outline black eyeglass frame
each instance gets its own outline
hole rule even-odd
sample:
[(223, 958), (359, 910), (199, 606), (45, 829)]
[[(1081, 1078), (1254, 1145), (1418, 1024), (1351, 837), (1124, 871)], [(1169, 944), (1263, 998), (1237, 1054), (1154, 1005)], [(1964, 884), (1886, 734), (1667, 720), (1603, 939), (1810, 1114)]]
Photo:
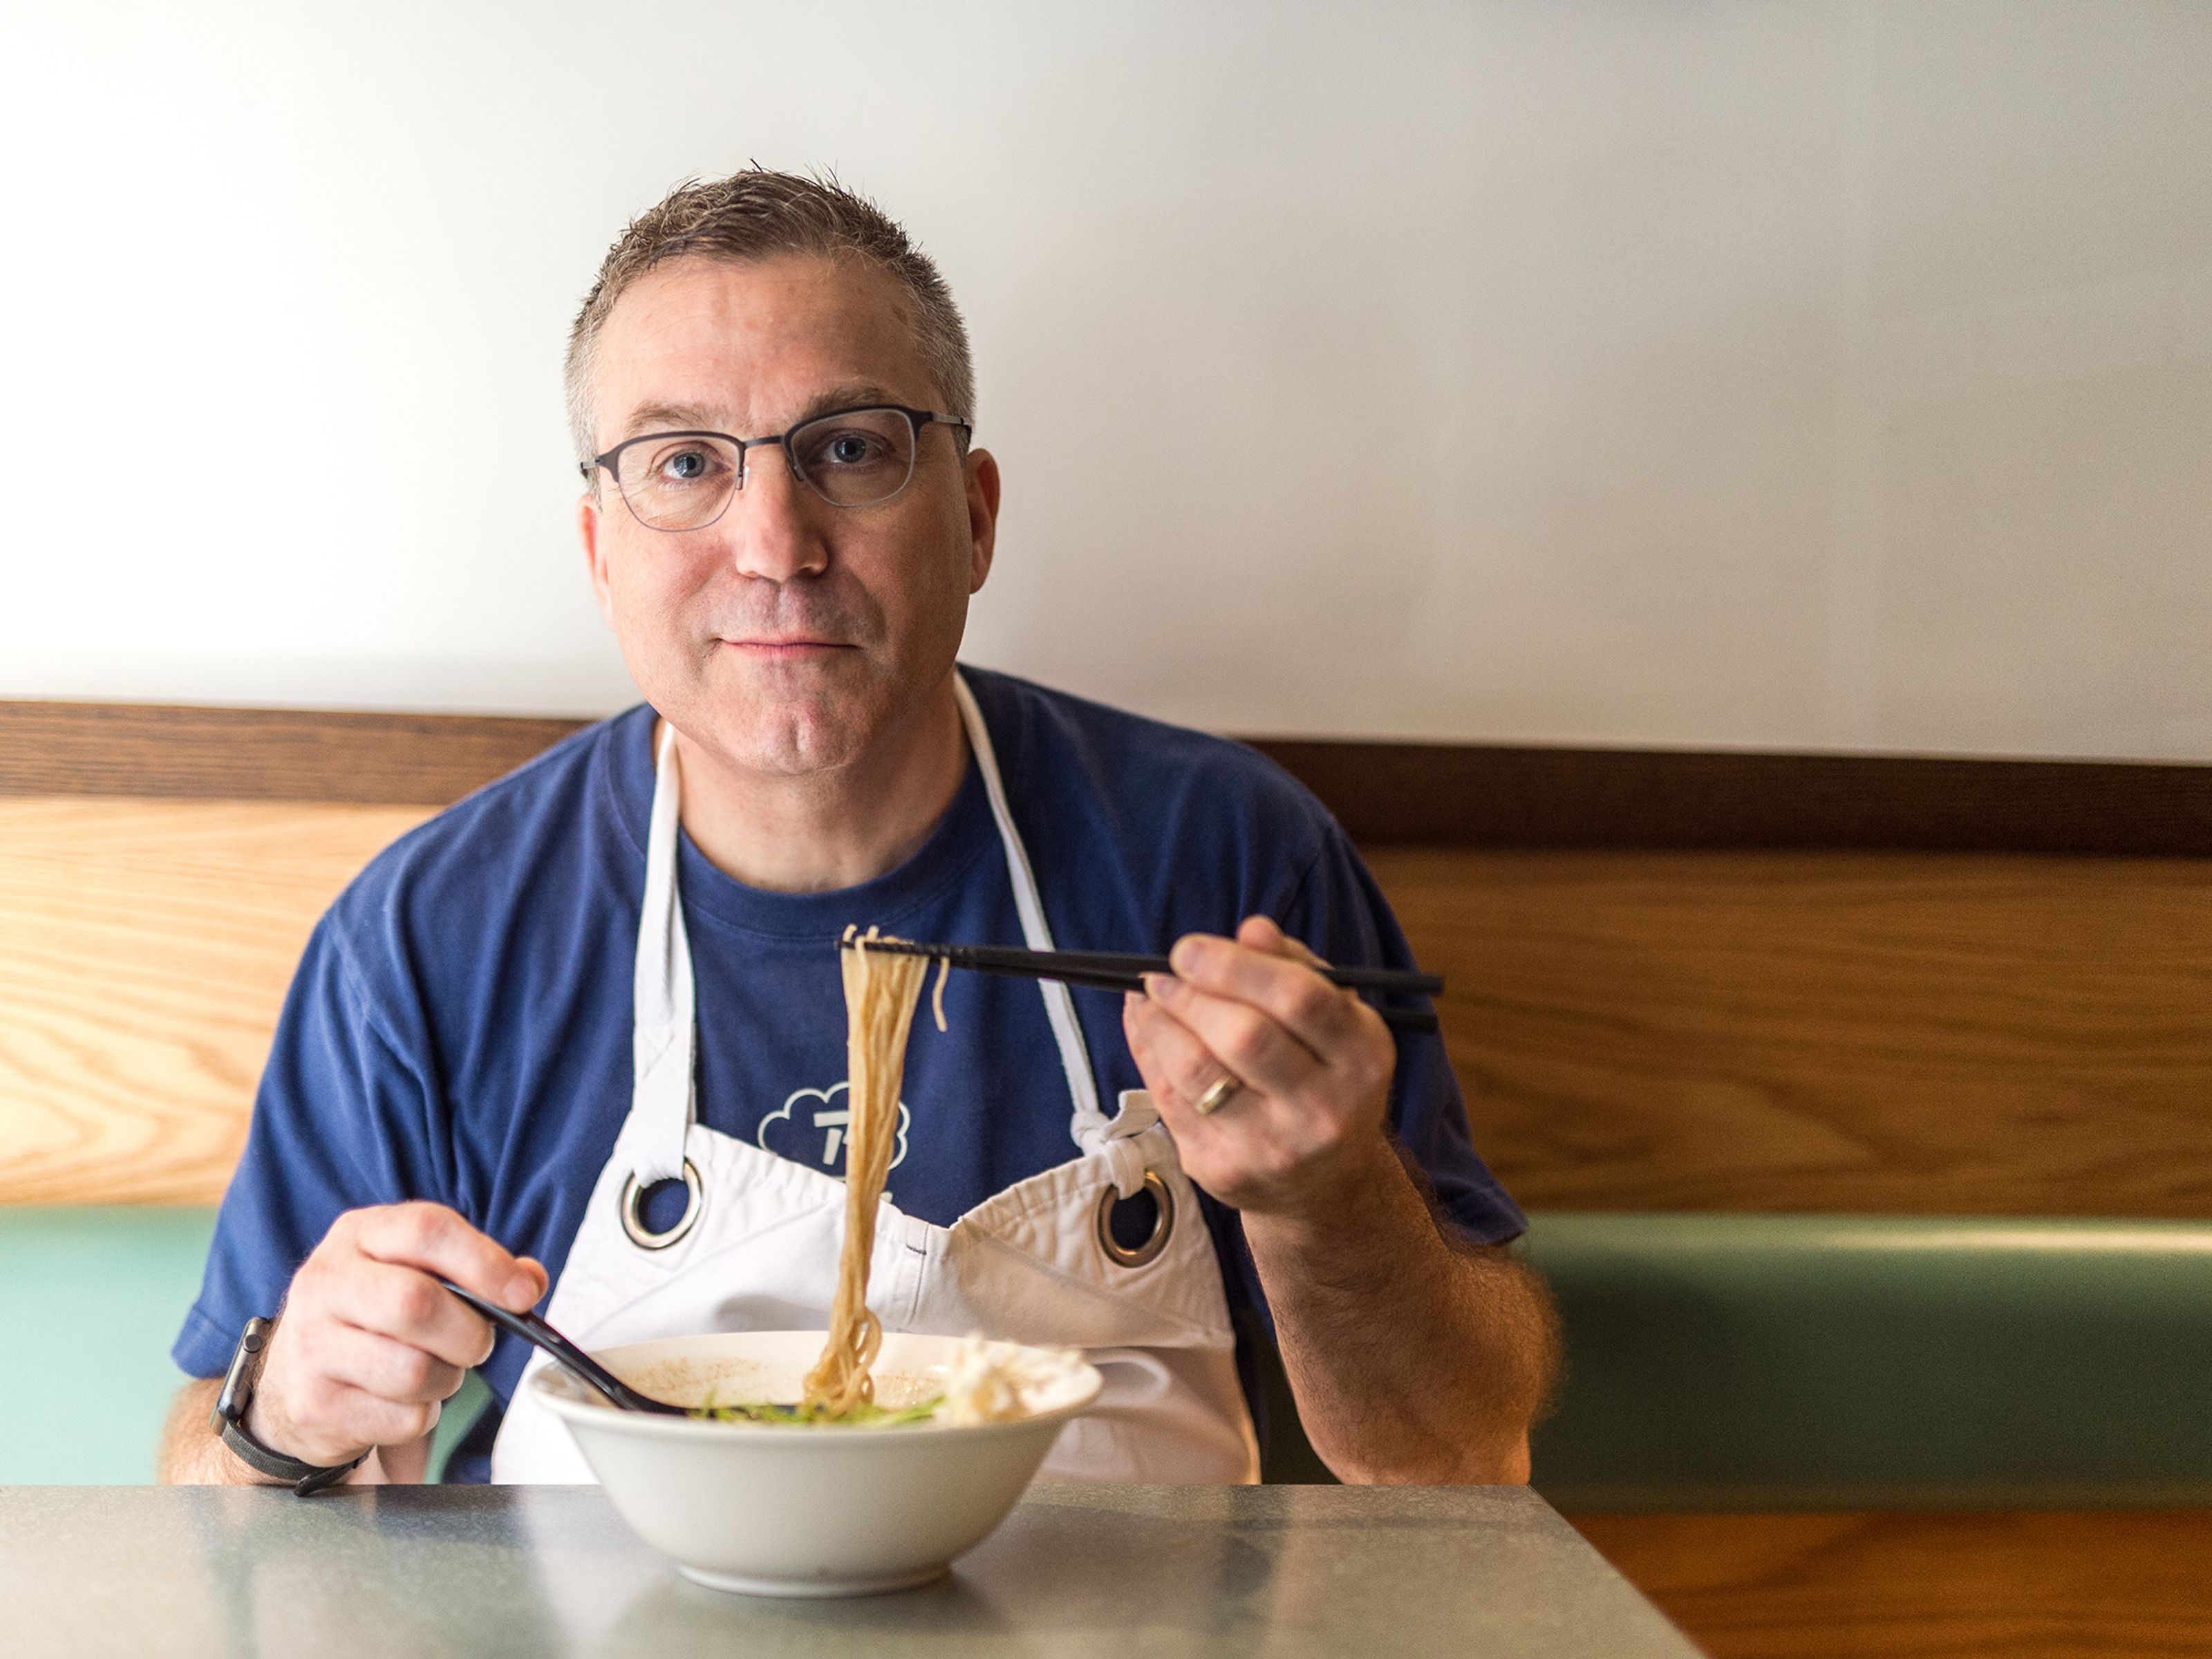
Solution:
[[(708, 429), (684, 429), (641, 434), (623, 441), (586, 463), (579, 463), (580, 472), (588, 484), (596, 471), (604, 467), (614, 480), (625, 505), (640, 524), (664, 533), (683, 533), (711, 526), (726, 512), (730, 501), (742, 492), (748, 471), (747, 451), (771, 444), (782, 448), (793, 477), (828, 505), (845, 509), (875, 506), (896, 498), (909, 485), (919, 465), (921, 430), (928, 424), (941, 424), (955, 429), (963, 451), (973, 440), (973, 423), (948, 415), (890, 403), (873, 403), (836, 409), (808, 417), (786, 431), (749, 440)], [(678, 528), (653, 525), (630, 505), (617, 464), (623, 452), (639, 444), (690, 437), (714, 439), (736, 447), (738, 459), (736, 477), (728, 496), (713, 516), (696, 525)], [(790, 441), (793, 433), (841, 416), (880, 411), (898, 412), (908, 421), (915, 434), (915, 449), (906, 477), (894, 489), (868, 502), (845, 503), (833, 501), (808, 476)]]

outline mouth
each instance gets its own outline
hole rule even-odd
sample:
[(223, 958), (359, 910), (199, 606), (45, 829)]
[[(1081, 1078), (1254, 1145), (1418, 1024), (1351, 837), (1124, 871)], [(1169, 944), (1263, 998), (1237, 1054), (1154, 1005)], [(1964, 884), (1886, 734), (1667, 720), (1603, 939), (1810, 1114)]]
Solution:
[(763, 661), (799, 661), (826, 656), (830, 653), (857, 648), (842, 641), (810, 638), (763, 638), (724, 639), (720, 643), (750, 659)]

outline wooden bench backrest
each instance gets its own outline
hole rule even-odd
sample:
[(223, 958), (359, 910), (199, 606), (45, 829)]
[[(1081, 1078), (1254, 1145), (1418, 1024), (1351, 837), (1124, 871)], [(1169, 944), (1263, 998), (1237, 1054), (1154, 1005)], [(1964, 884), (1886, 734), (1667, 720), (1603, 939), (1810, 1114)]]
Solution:
[[(1547, 1208), (1812, 1210), (2212, 1218), (2212, 769), (1288, 743), (1264, 745), (1316, 787), (1362, 843), (1424, 962), (1450, 981), (1442, 1012), (1483, 1151), (1524, 1204)], [(564, 721), (0, 703), (0, 1203), (212, 1201), (228, 1176), (284, 986), (316, 916), (374, 852), (438, 808), (573, 729)]]

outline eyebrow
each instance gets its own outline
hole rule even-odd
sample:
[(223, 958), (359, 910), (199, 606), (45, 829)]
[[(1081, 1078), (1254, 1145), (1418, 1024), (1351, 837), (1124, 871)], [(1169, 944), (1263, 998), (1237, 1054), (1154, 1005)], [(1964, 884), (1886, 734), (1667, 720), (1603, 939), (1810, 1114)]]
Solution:
[(625, 438), (657, 429), (721, 429), (719, 423), (723, 417), (702, 405), (653, 402), (641, 405), (632, 412), (623, 430)]
[[(695, 430), (726, 432), (730, 411), (698, 404), (654, 401), (641, 404), (631, 412), (620, 441), (659, 430)], [(820, 415), (842, 409), (875, 404), (902, 405), (902, 401), (880, 386), (867, 382), (851, 382), (825, 389), (809, 399), (786, 425), (786, 431)]]

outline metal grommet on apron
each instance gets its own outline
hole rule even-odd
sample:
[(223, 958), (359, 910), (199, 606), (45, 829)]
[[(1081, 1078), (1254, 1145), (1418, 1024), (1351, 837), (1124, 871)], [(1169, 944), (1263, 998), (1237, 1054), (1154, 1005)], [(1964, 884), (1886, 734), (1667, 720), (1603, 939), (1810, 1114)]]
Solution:
[(1160, 1255), (1169, 1243), (1176, 1218), (1173, 1193), (1157, 1171), (1147, 1169), (1140, 1191), (1151, 1194), (1156, 1205), (1152, 1231), (1142, 1243), (1133, 1247), (1122, 1245), (1113, 1235), (1111, 1216), (1115, 1205), (1124, 1200), (1115, 1188), (1109, 1186), (1101, 1194), (1095, 1216), (1098, 1243), (1107, 1257), (1121, 1267), (1133, 1268), (1146, 1265)]
[(698, 1170), (688, 1156), (683, 1160), (682, 1176), (686, 1190), (685, 1207), (678, 1221), (667, 1231), (656, 1233), (646, 1226), (642, 1214), (642, 1202), (648, 1184), (641, 1182), (635, 1171), (627, 1177), (620, 1199), (620, 1213), (624, 1231), (632, 1243), (647, 1250), (659, 1250), (674, 1244), (690, 1231), (701, 1212), (702, 1188)]

